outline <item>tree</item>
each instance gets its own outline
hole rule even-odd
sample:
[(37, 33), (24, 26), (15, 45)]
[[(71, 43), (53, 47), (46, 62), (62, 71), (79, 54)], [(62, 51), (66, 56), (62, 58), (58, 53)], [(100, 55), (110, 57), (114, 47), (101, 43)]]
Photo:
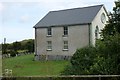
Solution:
[(94, 71), (99, 71), (100, 74), (108, 74), (106, 75), (111, 74), (109, 75), (113, 74), (112, 75), (116, 74), (120, 74), (120, 62), (119, 64), (120, 60), (120, 56), (119, 58), (120, 54), (120, 34), (114, 34), (114, 36), (112, 35), (107, 36), (104, 40), (105, 41), (99, 40), (97, 43), (96, 49), (97, 47), (97, 52), (99, 53), (100, 57), (98, 58), (96, 58), (96, 63), (92, 66), (93, 68), (94, 73), (97, 73)]
[(118, 1), (116, 1), (115, 4), (116, 5), (113, 9), (113, 13), (110, 14), (110, 18), (107, 25), (106, 25), (104, 29), (103, 29), (101, 34), (103, 38), (102, 39), (98, 39), (96, 43), (96, 46), (94, 47), (87, 47), (80, 49), (77, 50), (73, 56), (70, 61), (72, 63), (65, 68), (65, 71), (62, 72), (62, 74), (67, 75), (65, 74), (69, 75), (76, 75), (85, 74), (83, 75), (92, 74), (100, 74), (113, 75), (120, 74), (120, 0)]
[(91, 74), (112, 75), (120, 74), (120, 34), (115, 34), (114, 36), (110, 36), (106, 37), (104, 41), (100, 40), (97, 42), (97, 46), (95, 47), (87, 47), (79, 49), (77, 49), (77, 50), (73, 56), (70, 61), (71, 62), (70, 65), (69, 65), (64, 69), (66, 70), (62, 72), (62, 74), (67, 75), (86, 75)]
[(79, 75), (83, 74), (81, 75), (87, 74), (91, 74), (90, 71), (90, 66), (92, 66), (94, 62), (95, 57), (97, 56), (97, 52), (95, 47), (84, 47), (86, 48), (77, 49), (77, 50), (73, 56), (70, 61), (72, 63), (68, 66), (67, 67), (65, 70), (66, 71), (62, 73), (64, 74), (67, 75), (65, 74), (70, 75)]
[(16, 42), (13, 43), (13, 50), (16, 51), (20, 49), (21, 47), (21, 43), (16, 41)]
[(7, 44), (2, 44), (2, 54), (7, 54)]
[(109, 19), (108, 23), (102, 31), (101, 35), (103, 38), (103, 39), (107, 36), (111, 35), (115, 35), (116, 33), (120, 33), (120, 0), (116, 1), (115, 2), (115, 7), (113, 7), (113, 13), (110, 13), (109, 15)]
[(28, 40), (26, 44), (26, 48), (28, 51), (29, 52), (34, 52), (34, 40), (30, 39), (31, 40)]

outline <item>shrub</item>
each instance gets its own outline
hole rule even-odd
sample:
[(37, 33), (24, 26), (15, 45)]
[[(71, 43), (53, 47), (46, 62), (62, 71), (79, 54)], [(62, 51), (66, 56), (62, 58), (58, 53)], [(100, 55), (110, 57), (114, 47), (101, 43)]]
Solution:
[(65, 71), (62, 72), (63, 75), (78, 75), (85, 74), (83, 75), (94, 74), (100, 74), (113, 75), (120, 74), (120, 34), (117, 34), (113, 36), (109, 36), (107, 37), (103, 40), (98, 40), (96, 43), (96, 47), (87, 47), (79, 49), (77, 49), (77, 50), (73, 56), (70, 61), (72, 63), (66, 67)]
[(65, 70), (66, 71), (62, 73), (65, 75), (67, 74), (74, 75), (87, 74), (91, 74), (89, 71), (91, 65), (92, 67), (94, 60), (95, 62), (95, 57), (98, 55), (95, 47), (84, 47), (86, 48), (77, 49), (77, 50), (73, 56), (70, 61), (71, 63), (71, 65), (67, 66)]
[(18, 54), (18, 52), (16, 51), (11, 50), (10, 53), (11, 57), (17, 56), (15, 55)]

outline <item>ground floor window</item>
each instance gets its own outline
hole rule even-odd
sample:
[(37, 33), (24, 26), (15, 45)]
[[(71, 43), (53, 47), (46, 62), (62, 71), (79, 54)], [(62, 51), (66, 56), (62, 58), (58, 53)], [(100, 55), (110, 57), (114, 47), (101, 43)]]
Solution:
[(47, 41), (47, 50), (52, 50), (52, 41)]
[(68, 50), (68, 41), (64, 41), (63, 44), (64, 42), (63, 50)]

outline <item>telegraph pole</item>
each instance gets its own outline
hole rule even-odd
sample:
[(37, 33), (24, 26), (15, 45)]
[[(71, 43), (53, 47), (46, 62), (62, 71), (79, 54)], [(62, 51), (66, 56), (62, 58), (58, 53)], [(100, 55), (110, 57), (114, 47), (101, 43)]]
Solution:
[(4, 38), (4, 44), (6, 44), (6, 38)]
[(2, 53), (6, 54), (6, 38), (4, 38), (3, 46), (3, 50), (4, 52)]

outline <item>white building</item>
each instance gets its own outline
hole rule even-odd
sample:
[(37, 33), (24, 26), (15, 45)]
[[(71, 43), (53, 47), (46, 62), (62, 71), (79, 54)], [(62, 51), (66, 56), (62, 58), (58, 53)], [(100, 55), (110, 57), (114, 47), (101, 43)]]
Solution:
[(54, 60), (58, 59), (59, 60), (63, 59), (67, 59), (74, 54), (77, 48), (81, 48), (86, 46), (93, 45), (94, 47), (95, 43), (95, 40), (98, 38), (100, 38), (100, 34), (99, 33), (104, 27), (108, 18), (107, 12), (104, 6), (105, 5), (95, 5), (97, 6), (93, 6), (78, 8), (63, 10), (55, 11), (51, 11), (44, 17), (34, 26), (35, 30), (35, 60), (40, 60), (45, 59), (52, 60), (50, 59)]

